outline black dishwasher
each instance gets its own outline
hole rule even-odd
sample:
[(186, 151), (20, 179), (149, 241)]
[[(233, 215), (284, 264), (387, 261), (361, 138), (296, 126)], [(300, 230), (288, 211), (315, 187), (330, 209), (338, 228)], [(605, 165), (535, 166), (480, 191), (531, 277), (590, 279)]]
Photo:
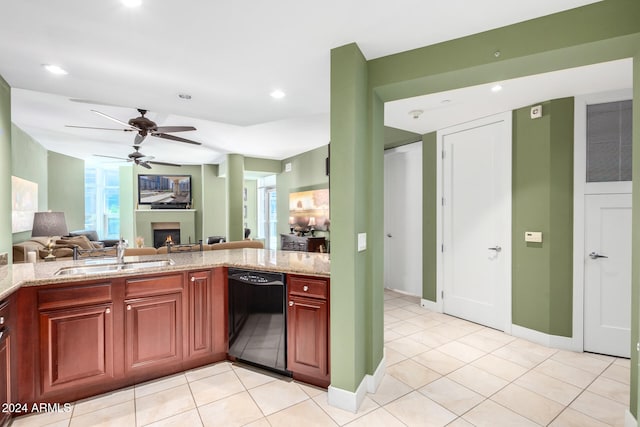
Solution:
[(228, 306), (229, 354), (239, 360), (285, 374), (289, 374), (286, 370), (286, 344), (285, 275), (280, 273), (245, 270), (229, 268), (228, 273), (229, 308)]

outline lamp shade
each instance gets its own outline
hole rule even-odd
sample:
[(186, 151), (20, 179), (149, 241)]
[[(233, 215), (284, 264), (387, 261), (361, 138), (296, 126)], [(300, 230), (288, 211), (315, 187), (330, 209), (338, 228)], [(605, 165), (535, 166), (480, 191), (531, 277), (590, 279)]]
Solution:
[(68, 230), (63, 212), (36, 212), (34, 215), (34, 220), (32, 230), (32, 237), (42, 236), (46, 236), (50, 237), (55, 236), (64, 236), (68, 234)]

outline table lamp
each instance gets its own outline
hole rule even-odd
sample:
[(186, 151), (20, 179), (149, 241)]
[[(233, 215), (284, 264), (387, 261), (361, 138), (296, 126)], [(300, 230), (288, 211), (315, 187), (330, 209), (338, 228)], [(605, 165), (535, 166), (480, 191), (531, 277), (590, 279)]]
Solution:
[(53, 244), (52, 237), (57, 236), (64, 236), (68, 234), (68, 230), (63, 212), (36, 212), (34, 215), (34, 220), (32, 228), (32, 237), (42, 236), (46, 236), (50, 238), (47, 247), (49, 252), (44, 261), (51, 261), (55, 260), (55, 256), (53, 254)]

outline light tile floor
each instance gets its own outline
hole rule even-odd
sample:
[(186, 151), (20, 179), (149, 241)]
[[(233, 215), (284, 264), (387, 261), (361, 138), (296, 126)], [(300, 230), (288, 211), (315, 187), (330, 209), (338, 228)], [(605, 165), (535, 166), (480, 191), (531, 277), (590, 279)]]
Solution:
[(629, 399), (630, 360), (592, 354), (575, 353), (548, 348), (469, 322), (421, 308), (417, 298), (385, 290), (385, 334), (386, 374), (376, 393), (367, 395), (358, 413), (354, 414), (327, 405), (327, 391), (228, 362), (219, 363), (75, 403), (70, 412), (39, 414), (15, 419), (15, 427), (35, 426), (75, 427), (88, 426), (186, 426), (250, 426), (254, 427), (305, 426), (470, 426), (622, 426)]

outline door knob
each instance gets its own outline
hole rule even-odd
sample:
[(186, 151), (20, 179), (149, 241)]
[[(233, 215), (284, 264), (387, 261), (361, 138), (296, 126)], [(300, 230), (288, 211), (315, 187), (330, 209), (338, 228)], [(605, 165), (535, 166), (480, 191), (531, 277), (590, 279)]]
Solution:
[(597, 253), (594, 251), (589, 254), (589, 257), (594, 260), (598, 259), (599, 258), (608, 258), (607, 256), (601, 255)]
[(391, 236), (393, 235), (389, 233), (388, 232), (386, 236), (389, 238), (393, 237)]
[(501, 252), (502, 248), (500, 246), (496, 245), (495, 247), (491, 247), (487, 249), (490, 250), (500, 253), (498, 252)]

